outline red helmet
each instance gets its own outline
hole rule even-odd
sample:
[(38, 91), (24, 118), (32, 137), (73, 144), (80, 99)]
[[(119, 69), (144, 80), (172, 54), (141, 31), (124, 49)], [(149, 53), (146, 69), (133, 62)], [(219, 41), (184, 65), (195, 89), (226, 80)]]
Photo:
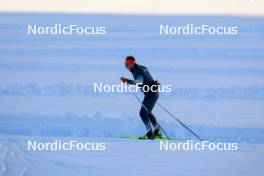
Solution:
[(132, 65), (136, 63), (136, 61), (134, 57), (132, 56), (127, 56), (125, 60), (125, 65)]

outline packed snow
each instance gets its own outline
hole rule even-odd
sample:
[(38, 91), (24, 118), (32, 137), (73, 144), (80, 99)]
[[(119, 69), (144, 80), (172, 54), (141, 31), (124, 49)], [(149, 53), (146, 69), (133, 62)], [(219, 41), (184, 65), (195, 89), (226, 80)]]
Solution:
[(138, 141), (118, 139), (72, 138), (59, 138), (62, 141), (76, 140), (82, 142), (106, 142), (106, 151), (27, 151), (27, 140), (36, 140), (40, 142), (54, 141), (58, 138), (47, 137), (11, 136), (1, 135), (0, 151), (1, 155), (1, 166), (0, 175), (9, 176), (19, 175), (22, 176), (35, 176), (48, 175), (52, 176), (61, 175), (69, 176), (106, 175), (137, 175), (141, 176), (162, 175), (170, 176), (183, 175), (220, 176), (224, 175), (229, 176), (239, 175), (244, 176), (252, 175), (257, 176), (263, 176), (263, 161), (264, 148), (263, 144), (240, 144), (238, 151), (159, 151), (159, 141)]

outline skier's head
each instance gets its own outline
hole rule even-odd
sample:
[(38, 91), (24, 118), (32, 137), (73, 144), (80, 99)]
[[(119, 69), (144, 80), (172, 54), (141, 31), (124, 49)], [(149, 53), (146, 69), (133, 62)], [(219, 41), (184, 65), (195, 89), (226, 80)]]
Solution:
[(128, 70), (130, 70), (136, 63), (135, 57), (131, 56), (127, 56), (125, 60), (125, 65)]

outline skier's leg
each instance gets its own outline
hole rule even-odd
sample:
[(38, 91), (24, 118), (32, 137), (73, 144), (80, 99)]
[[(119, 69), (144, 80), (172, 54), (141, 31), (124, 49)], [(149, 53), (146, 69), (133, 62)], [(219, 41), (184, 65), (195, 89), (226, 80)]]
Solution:
[(158, 129), (159, 127), (159, 126), (155, 117), (151, 112), (155, 105), (155, 104), (157, 101), (159, 97), (159, 94), (157, 93), (153, 93), (146, 95), (143, 101), (143, 103), (148, 110), (148, 111), (147, 115), (153, 126), (154, 130)]
[(148, 117), (148, 113), (146, 109), (143, 107), (141, 107), (140, 112), (140, 116), (141, 118), (144, 123), (147, 130), (148, 131), (152, 130), (152, 128), (150, 120)]
[(154, 133), (154, 131), (152, 129), (151, 123), (148, 117), (148, 112), (142, 105), (140, 112), (140, 116), (146, 127), (147, 131), (148, 132), (144, 135), (139, 137), (139, 139), (153, 139), (155, 138)]
[(152, 113), (148, 115), (151, 122), (155, 131), (157, 128), (158, 130), (159, 126), (155, 117)]
[(151, 122), (154, 129), (154, 131), (153, 138), (157, 137), (161, 138), (162, 136), (162, 130), (161, 132), (160, 127), (155, 117), (151, 112), (155, 105), (159, 97), (159, 94), (157, 93), (150, 93), (152, 94), (147, 94), (143, 102), (145, 105), (145, 106), (148, 110), (148, 117)]

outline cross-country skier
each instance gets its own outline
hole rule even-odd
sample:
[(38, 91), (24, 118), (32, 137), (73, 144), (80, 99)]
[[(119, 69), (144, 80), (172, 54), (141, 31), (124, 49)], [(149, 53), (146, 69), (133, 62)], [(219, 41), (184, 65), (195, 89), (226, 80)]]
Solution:
[[(140, 111), (140, 116), (146, 127), (147, 131), (145, 135), (140, 137), (140, 139), (154, 139), (157, 137), (161, 138), (162, 137), (162, 133), (155, 117), (151, 112), (153, 108), (159, 97), (159, 94), (156, 87), (155, 91), (154, 89), (149, 89), (149, 91), (144, 91), (143, 89), (144, 97)], [(142, 90), (143, 86), (145, 86), (151, 87), (152, 86), (157, 87), (159, 82), (155, 81), (154, 81), (147, 68), (141, 65), (137, 65), (135, 58), (132, 56), (127, 56), (125, 60), (125, 67), (132, 73), (134, 80), (131, 80), (121, 76), (120, 80), (124, 83), (130, 84), (131, 85), (135, 85), (139, 83)]]

